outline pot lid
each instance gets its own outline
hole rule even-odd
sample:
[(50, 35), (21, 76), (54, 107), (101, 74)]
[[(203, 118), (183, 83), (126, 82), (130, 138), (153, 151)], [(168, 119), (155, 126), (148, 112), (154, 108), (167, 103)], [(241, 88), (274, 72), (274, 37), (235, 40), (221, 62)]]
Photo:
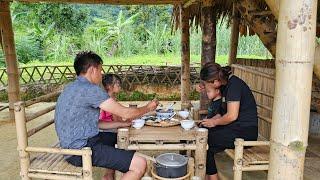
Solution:
[(161, 165), (171, 167), (177, 167), (186, 165), (188, 161), (188, 158), (182, 155), (175, 153), (165, 153), (156, 157), (156, 162)]

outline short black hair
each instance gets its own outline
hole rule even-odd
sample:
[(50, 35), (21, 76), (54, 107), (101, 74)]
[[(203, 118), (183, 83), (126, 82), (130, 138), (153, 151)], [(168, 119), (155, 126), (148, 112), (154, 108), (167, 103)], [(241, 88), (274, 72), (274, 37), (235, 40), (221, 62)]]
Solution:
[(108, 74), (104, 74), (102, 78), (102, 84), (104, 87), (113, 85), (117, 82), (115, 81), (119, 81), (120, 85), (121, 83), (121, 79), (118, 75), (110, 73), (106, 73)]
[(76, 72), (77, 76), (78, 76), (82, 73), (86, 73), (88, 69), (92, 66), (96, 67), (99, 65), (103, 64), (103, 62), (100, 56), (95, 53), (91, 51), (82, 51), (77, 54), (74, 61), (74, 68)]

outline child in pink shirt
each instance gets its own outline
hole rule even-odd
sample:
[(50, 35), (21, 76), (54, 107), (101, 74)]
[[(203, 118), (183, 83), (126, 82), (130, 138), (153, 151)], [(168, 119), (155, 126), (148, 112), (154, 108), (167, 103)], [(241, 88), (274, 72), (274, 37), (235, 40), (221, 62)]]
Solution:
[[(123, 127), (127, 127), (131, 125), (131, 122), (128, 122), (124, 121), (119, 117), (108, 112), (101, 110), (99, 119), (99, 123), (104, 123), (104, 129), (100, 129), (100, 131), (104, 136), (106, 135), (114, 137), (115, 138), (107, 138), (108, 142), (106, 142), (110, 145), (114, 146), (116, 144), (117, 138), (116, 140), (117, 134), (116, 136), (117, 129)], [(114, 74), (105, 74), (102, 79), (102, 84), (104, 88), (110, 97), (111, 98), (116, 99), (116, 94), (120, 92), (121, 88), (121, 80), (119, 76)]]
[[(102, 141), (105, 145), (113, 146), (114, 147), (117, 142), (117, 129), (123, 127), (127, 127), (131, 125), (131, 122), (124, 121), (119, 117), (115, 115), (105, 111), (101, 110), (99, 120), (99, 124), (103, 123), (104, 125), (103, 124), (104, 129), (100, 129), (99, 136)], [(110, 97), (116, 99), (116, 94), (120, 92), (121, 88), (121, 81), (120, 77), (114, 74), (105, 74), (102, 79), (102, 83), (104, 88)], [(113, 179), (114, 174), (114, 170), (110, 169), (107, 169), (103, 179)]]

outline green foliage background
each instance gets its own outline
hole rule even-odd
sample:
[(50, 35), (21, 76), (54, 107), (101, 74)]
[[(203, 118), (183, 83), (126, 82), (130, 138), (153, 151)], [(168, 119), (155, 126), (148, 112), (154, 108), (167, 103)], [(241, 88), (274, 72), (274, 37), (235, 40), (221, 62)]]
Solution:
[[(36, 3), (32, 4), (28, 3), (12, 2), (11, 8), (18, 59), (21, 65), (27, 64), (56, 63), (72, 63), (73, 58), (77, 52), (84, 50), (92, 50), (99, 54), (109, 64), (115, 63), (132, 64), (152, 64), (159, 61), (152, 59), (163, 58), (171, 58), (174, 60), (164, 60), (161, 62), (166, 62), (170, 61), (174, 64), (179, 64), (180, 50), (180, 32), (171, 33), (171, 23), (172, 6), (123, 6), (101, 5), (59, 4)], [(264, 47), (257, 36), (245, 37), (241, 37), (238, 50), (239, 56), (246, 56), (262, 58), (270, 58), (270, 55)], [(220, 22), (218, 26), (217, 35), (217, 57), (224, 57), (219, 60), (225, 62), (225, 57), (228, 53), (229, 49), (229, 41), (230, 31), (225, 22)], [(195, 61), (199, 61), (201, 51), (201, 33), (191, 29), (191, 54)], [(4, 66), (3, 54), (0, 52), (0, 66)], [(145, 56), (150, 59), (144, 60)]]

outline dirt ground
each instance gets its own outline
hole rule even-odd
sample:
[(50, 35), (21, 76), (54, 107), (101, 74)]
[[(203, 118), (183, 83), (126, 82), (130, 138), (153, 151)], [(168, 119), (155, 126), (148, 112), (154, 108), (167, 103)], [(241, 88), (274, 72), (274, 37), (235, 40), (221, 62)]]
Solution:
[[(16, 136), (16, 131), (14, 123), (10, 123), (2, 121), (8, 116), (8, 111), (0, 112), (0, 144), (1, 142), (0, 151), (0, 180), (10, 180), (19, 179), (19, 167), (18, 154), (16, 149), (17, 145)], [(31, 137), (29, 141), (29, 145), (40, 146), (47, 147), (57, 142), (57, 138), (53, 124), (47, 128), (43, 130)], [(225, 153), (221, 153), (216, 156), (218, 169), (222, 179), (232, 179), (233, 170), (232, 172), (233, 161)], [(306, 163), (305, 174), (304, 179), (309, 180), (316, 180), (320, 175), (320, 158), (312, 158), (306, 159)], [(246, 172), (242, 175), (244, 180), (260, 180), (267, 179), (267, 173), (263, 171), (261, 172)], [(26, 127), (30, 128), (34, 127), (38, 124), (47, 120), (51, 119), (53, 116), (53, 112), (48, 114), (40, 117), (28, 123)], [(54, 103), (38, 103), (26, 109), (27, 114), (31, 114), (37, 111), (49, 106)], [(312, 138), (310, 138), (310, 143), (309, 148), (311, 148), (312, 152), (319, 155), (320, 153), (320, 140)], [(98, 168), (94, 168), (94, 179), (100, 179), (104, 169)], [(178, 102), (175, 106), (176, 109), (179, 109), (180, 105)], [(170, 102), (162, 102), (165, 106)], [(130, 104), (136, 104), (139, 102), (130, 102)], [(122, 102), (128, 106), (129, 102)], [(141, 104), (145, 102), (140, 102)]]

